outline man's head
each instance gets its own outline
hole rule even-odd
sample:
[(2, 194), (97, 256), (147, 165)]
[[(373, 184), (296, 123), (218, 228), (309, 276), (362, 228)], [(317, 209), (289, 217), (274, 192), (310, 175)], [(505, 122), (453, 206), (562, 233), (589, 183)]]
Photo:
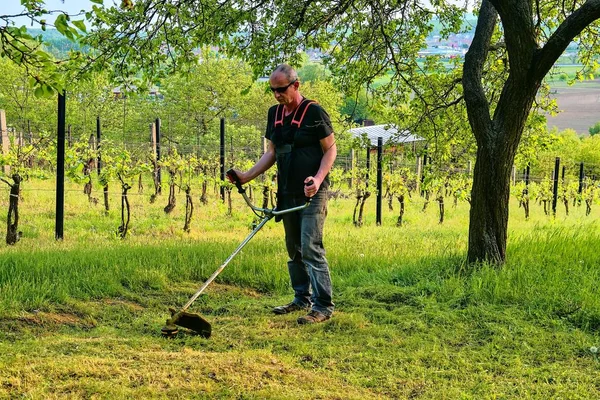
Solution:
[(271, 89), (276, 99), (279, 103), (284, 105), (292, 103), (296, 100), (301, 97), (298, 91), (299, 85), (297, 72), (288, 64), (279, 64), (272, 73), (269, 80)]

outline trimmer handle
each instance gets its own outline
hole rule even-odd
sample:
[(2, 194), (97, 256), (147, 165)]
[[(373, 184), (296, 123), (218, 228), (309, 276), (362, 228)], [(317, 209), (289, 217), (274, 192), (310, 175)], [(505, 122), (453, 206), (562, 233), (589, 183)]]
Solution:
[(226, 173), (226, 175), (232, 179), (238, 190), (238, 191), (240, 194), (245, 193), (245, 189), (243, 188), (238, 176), (234, 169), (229, 169)]
[[(311, 203), (312, 199), (312, 197), (305, 197), (306, 203)], [(310, 181), (305, 184), (305, 186), (309, 186), (313, 184), (315, 182), (311, 179)]]

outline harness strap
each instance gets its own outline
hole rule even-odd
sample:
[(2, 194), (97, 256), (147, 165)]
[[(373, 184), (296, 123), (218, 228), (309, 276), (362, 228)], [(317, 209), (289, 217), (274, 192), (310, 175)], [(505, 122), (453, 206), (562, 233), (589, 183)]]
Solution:
[[(295, 111), (292, 120), (291, 125), (297, 127), (295, 128), (300, 128), (302, 122), (305, 116), (309, 106), (314, 103), (315, 104), (318, 102), (310, 100), (304, 98)], [(276, 127), (283, 126), (284, 120), (284, 106), (281, 104), (279, 104), (276, 109), (275, 122), (274, 126)], [(300, 118), (296, 119), (299, 114)]]
[[(316, 103), (317, 102), (305, 99), (299, 106), (293, 116), (291, 124), (296, 126), (299, 129), (304, 118), (309, 106), (314, 103)], [(300, 113), (300, 119), (296, 119), (296, 116)]]
[(277, 107), (276, 111), (275, 120), (275, 127), (282, 126), (283, 126), (284, 114), (284, 108), (282, 104), (279, 104)]

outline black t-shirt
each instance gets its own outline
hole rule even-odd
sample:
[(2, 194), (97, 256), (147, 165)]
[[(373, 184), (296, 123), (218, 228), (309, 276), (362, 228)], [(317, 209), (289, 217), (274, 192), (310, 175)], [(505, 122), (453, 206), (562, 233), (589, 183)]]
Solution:
[[(299, 196), (303, 196), (304, 180), (309, 176), (313, 176), (318, 172), (323, 154), (320, 144), (320, 140), (332, 134), (333, 130), (329, 115), (318, 103), (309, 104), (300, 127), (296, 128), (292, 138), (293, 128), (291, 124), (294, 112), (284, 117), (283, 125), (280, 129), (275, 128), (275, 116), (277, 105), (270, 108), (268, 114), (268, 120), (265, 137), (273, 142), (276, 148), (278, 173), (278, 193)], [(328, 175), (323, 182), (324, 189), (329, 186)]]

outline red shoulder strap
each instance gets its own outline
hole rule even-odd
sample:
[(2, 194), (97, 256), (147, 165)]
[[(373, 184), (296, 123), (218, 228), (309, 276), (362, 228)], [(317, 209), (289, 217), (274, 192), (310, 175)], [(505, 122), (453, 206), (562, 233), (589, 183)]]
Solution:
[(284, 114), (284, 109), (282, 104), (279, 104), (277, 107), (276, 111), (275, 120), (275, 127), (282, 126), (283, 126)]
[(309, 106), (312, 104), (316, 104), (317, 102), (312, 100), (304, 99), (298, 107), (295, 112), (291, 123), (292, 125), (296, 125), (296, 128), (300, 128), (302, 122), (304, 118)]

